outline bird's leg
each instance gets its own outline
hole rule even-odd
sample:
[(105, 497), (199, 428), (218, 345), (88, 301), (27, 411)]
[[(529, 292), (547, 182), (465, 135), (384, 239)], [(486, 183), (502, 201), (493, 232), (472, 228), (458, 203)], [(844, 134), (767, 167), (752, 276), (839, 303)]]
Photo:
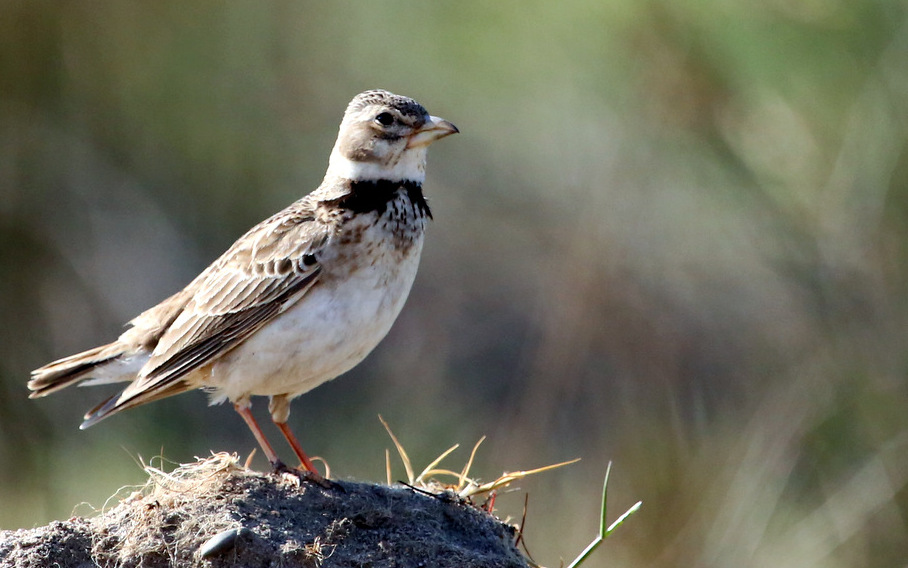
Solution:
[(318, 472), (294, 435), (287, 424), (289, 416), (289, 398), (283, 395), (273, 395), (269, 402), (269, 409), (274, 423), (279, 428), (300, 461), (303, 469), (315, 475), (318, 479), (322, 479)]
[(273, 468), (279, 470), (285, 467), (255, 420), (248, 405), (244, 406), (235, 403), (234, 407), (236, 411), (244, 420), (252, 432)]
[(275, 425), (279, 428), (291, 446), (301, 462), (302, 470), (298, 469), (291, 472), (328, 489), (333, 489), (335, 488), (343, 490), (343, 487), (325, 478), (317, 471), (292, 432), (286, 422), (279, 422), (275, 421)]
[(286, 439), (301, 462), (301, 466), (306, 470), (317, 475), (319, 475), (310, 459), (303, 450), (300, 444), (286, 422), (274, 422), (281, 431)]

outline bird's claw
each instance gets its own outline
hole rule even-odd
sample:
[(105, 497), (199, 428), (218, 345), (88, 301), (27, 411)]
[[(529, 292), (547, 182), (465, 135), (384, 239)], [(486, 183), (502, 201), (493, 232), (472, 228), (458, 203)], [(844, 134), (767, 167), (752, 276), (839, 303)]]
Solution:
[(296, 479), (298, 483), (306, 481), (316, 484), (326, 489), (343, 489), (340, 485), (324, 477), (317, 472), (312, 471), (302, 468), (290, 467), (279, 460), (272, 464), (273, 473), (283, 476), (289, 476)]

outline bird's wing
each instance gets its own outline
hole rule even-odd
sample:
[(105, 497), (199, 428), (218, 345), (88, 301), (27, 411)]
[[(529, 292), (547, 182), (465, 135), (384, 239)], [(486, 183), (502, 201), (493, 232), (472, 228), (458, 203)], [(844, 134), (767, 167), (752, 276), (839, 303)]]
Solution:
[(222, 356), (300, 299), (317, 280), (321, 270), (317, 256), (331, 234), (331, 226), (316, 219), (311, 209), (301, 203), (259, 224), (240, 239), (220, 258), (190, 284), (191, 297), (179, 314), (161, 336), (149, 360), (139, 373), (139, 377), (121, 393), (95, 412), (87, 421), (92, 423), (115, 411), (159, 398), (162, 391), (173, 391), (176, 382), (190, 372)]

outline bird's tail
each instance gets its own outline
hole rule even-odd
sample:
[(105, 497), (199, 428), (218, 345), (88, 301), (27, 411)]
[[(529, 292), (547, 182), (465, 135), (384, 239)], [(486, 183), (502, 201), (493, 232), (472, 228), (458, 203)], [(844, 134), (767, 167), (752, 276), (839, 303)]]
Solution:
[(42, 397), (90, 378), (93, 371), (126, 353), (124, 347), (118, 341), (110, 344), (102, 346), (58, 360), (33, 371), (28, 386), (31, 391), (30, 398)]

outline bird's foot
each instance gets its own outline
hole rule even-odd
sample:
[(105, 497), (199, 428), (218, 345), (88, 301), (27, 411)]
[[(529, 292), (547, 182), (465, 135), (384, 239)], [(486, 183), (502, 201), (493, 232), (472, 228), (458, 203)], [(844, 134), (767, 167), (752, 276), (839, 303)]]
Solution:
[(340, 485), (324, 477), (317, 472), (301, 468), (292, 467), (288, 466), (278, 459), (276, 462), (272, 463), (273, 472), (282, 476), (288, 476), (297, 480), (297, 484), (305, 481), (314, 483), (326, 489), (343, 489)]

